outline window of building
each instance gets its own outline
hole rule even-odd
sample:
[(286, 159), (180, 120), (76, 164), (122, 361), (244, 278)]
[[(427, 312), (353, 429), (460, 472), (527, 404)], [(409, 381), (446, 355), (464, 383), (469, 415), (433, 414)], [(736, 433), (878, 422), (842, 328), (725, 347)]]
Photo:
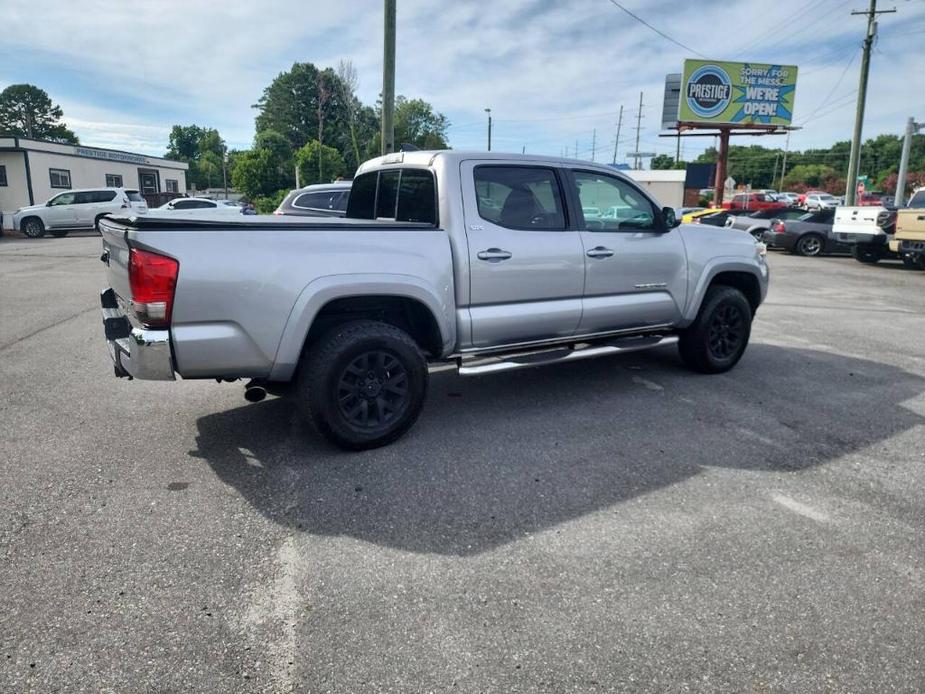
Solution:
[(179, 187), (177, 179), (165, 179), (166, 192), (179, 193)]
[(112, 187), (119, 188), (123, 187), (123, 179), (122, 175), (110, 174), (106, 174), (105, 177), (107, 187)]
[(6, 169), (5, 165), (0, 165), (0, 186), (4, 187), (8, 186), (7, 175)]
[(474, 176), (479, 216), (488, 221), (506, 228), (522, 230), (565, 230), (565, 219), (560, 188), (555, 174), (552, 169), (538, 167), (485, 165), (476, 167)]
[(54, 169), (50, 168), (49, 171), (51, 188), (58, 188), (71, 189), (71, 178), (69, 170), (61, 169)]

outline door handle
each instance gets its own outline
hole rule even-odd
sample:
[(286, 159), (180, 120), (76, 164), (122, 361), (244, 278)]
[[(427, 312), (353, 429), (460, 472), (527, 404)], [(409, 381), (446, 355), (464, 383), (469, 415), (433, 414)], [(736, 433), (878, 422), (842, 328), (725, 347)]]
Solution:
[(498, 248), (491, 248), (478, 252), (477, 258), (491, 262), (498, 262), (512, 258), (512, 253)]
[(610, 257), (614, 255), (614, 251), (610, 249), (600, 246), (594, 248), (587, 251), (586, 255), (593, 258), (606, 258)]

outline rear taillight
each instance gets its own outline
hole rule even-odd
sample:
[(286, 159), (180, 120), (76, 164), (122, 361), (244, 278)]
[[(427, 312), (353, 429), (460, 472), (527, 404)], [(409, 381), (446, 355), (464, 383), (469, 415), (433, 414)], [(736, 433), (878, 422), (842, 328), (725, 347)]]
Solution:
[(771, 225), (771, 228), (774, 233), (785, 233), (785, 227), (783, 222), (776, 222)]
[(147, 327), (165, 327), (169, 325), (179, 267), (179, 263), (174, 259), (151, 252), (133, 248), (130, 251), (128, 272), (131, 292), (131, 307), (139, 321)]

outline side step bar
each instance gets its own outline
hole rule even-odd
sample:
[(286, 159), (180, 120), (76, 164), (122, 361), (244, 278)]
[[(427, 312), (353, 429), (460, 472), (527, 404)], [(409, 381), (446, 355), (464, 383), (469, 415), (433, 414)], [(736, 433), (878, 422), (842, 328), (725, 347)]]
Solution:
[(563, 363), (602, 356), (632, 352), (662, 346), (675, 344), (679, 341), (676, 335), (624, 338), (603, 344), (597, 344), (582, 348), (567, 348), (508, 357), (502, 361), (491, 360), (487, 361), (479, 361), (470, 365), (463, 365), (461, 361), (457, 372), (463, 376), (477, 376), (531, 367)]

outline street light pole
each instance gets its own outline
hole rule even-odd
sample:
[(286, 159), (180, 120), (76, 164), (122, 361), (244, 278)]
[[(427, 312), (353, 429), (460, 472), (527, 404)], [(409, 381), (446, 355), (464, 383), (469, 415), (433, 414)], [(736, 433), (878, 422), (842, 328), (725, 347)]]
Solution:
[(487, 133), (487, 151), (491, 152), (491, 141), (492, 125), (491, 108), (485, 108), (484, 111), (488, 114)]
[(916, 124), (914, 118), (910, 117), (907, 123), (903, 145), (901, 153), (901, 157), (895, 194), (895, 205), (899, 207), (903, 206), (905, 194), (905, 186), (912, 140), (915, 133), (921, 129), (925, 129), (925, 123)]

